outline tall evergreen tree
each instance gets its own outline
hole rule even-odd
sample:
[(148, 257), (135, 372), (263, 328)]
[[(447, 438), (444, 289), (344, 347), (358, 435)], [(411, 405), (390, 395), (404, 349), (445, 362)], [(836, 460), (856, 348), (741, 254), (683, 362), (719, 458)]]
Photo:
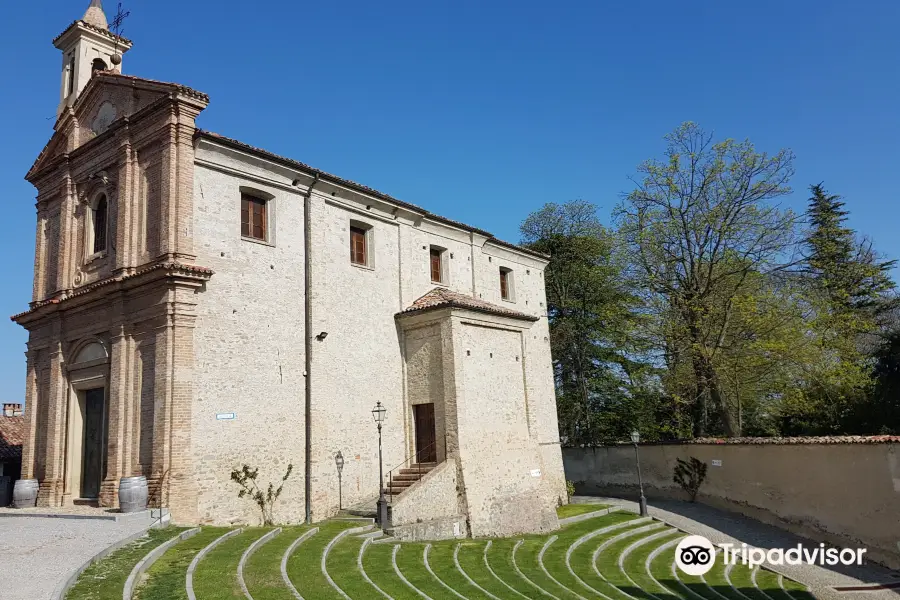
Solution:
[(808, 251), (808, 271), (812, 275), (815, 287), (823, 292), (832, 310), (841, 313), (852, 313), (860, 311), (870, 317), (887, 308), (885, 293), (893, 289), (895, 285), (889, 273), (897, 261), (880, 261), (868, 241), (857, 241), (855, 232), (846, 226), (848, 211), (844, 210), (845, 204), (838, 195), (827, 194), (821, 183), (810, 187), (812, 194), (809, 200), (807, 214), (811, 230), (805, 240)]
[(810, 313), (808, 326), (821, 351), (820, 360), (807, 366), (805, 382), (795, 404), (785, 406), (783, 427), (791, 433), (816, 434), (838, 434), (858, 432), (868, 428), (874, 417), (868, 414), (872, 406), (874, 354), (879, 344), (883, 319), (897, 303), (890, 292), (895, 287), (890, 272), (896, 261), (881, 261), (869, 240), (858, 240), (855, 232), (846, 225), (848, 212), (840, 196), (829, 194), (820, 183), (812, 186), (807, 212), (809, 230), (804, 239), (805, 251), (806, 295)]

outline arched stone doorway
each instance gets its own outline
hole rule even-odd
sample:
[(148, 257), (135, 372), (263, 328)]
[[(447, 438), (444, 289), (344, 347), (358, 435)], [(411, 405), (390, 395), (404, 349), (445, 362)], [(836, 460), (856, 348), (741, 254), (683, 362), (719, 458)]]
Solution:
[(70, 388), (69, 392), (68, 413), (66, 498), (96, 501), (100, 494), (100, 486), (105, 476), (108, 433), (108, 399), (109, 353), (102, 340), (95, 339), (81, 343), (73, 352), (74, 360), (67, 365)]

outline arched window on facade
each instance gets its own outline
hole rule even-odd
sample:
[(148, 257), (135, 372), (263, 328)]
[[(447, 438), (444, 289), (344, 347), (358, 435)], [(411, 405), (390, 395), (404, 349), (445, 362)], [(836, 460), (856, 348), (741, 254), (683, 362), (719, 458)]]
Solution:
[(92, 223), (93, 245), (92, 252), (95, 254), (105, 251), (107, 247), (108, 204), (106, 195), (102, 194), (96, 201), (92, 210)]
[(92, 75), (97, 71), (104, 71), (108, 69), (108, 67), (104, 60), (100, 58), (95, 58), (92, 63)]

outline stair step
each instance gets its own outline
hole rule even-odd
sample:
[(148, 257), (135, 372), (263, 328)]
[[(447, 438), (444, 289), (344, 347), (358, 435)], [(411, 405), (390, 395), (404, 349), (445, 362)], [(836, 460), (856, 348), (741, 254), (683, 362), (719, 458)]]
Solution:
[(425, 473), (420, 474), (414, 473), (405, 474), (401, 473), (392, 476), (392, 481), (418, 481)]
[(403, 488), (404, 490), (416, 482), (414, 481), (393, 481), (389, 483), (387, 489), (394, 488)]
[(399, 474), (402, 475), (421, 475), (423, 476), (428, 473), (434, 469), (434, 467), (424, 467), (419, 468), (414, 467), (410, 468), (406, 468), (400, 469)]

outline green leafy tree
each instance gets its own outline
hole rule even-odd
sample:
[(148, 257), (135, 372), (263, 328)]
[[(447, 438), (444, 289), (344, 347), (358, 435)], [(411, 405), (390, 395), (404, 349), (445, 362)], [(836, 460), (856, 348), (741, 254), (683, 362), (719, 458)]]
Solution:
[(549, 254), (551, 258), (545, 276), (552, 351), (554, 359), (561, 436), (567, 444), (592, 444), (618, 439), (643, 419), (649, 428), (654, 423), (659, 389), (650, 366), (641, 360), (641, 341), (635, 334), (635, 326), (640, 317), (636, 309), (638, 301), (624, 277), (624, 266), (614, 251), (616, 240), (599, 222), (595, 206), (582, 200), (563, 204), (550, 203), (530, 215), (521, 226), (523, 243), (535, 250)]
[(790, 192), (788, 182), (793, 173), (793, 153), (784, 149), (772, 155), (757, 152), (751, 142), (728, 139), (718, 142), (694, 123), (685, 123), (666, 137), (667, 145), (663, 160), (648, 160), (638, 167), (640, 179), (615, 212), (620, 234), (630, 255), (631, 271), (656, 319), (656, 343), (669, 372), (666, 383), (674, 399), (690, 409), (696, 436), (717, 432), (735, 436), (739, 430), (738, 411), (728, 397), (720, 362), (734, 330), (738, 303), (751, 276), (770, 277), (786, 268), (794, 241), (795, 215), (776, 206), (771, 201)]

